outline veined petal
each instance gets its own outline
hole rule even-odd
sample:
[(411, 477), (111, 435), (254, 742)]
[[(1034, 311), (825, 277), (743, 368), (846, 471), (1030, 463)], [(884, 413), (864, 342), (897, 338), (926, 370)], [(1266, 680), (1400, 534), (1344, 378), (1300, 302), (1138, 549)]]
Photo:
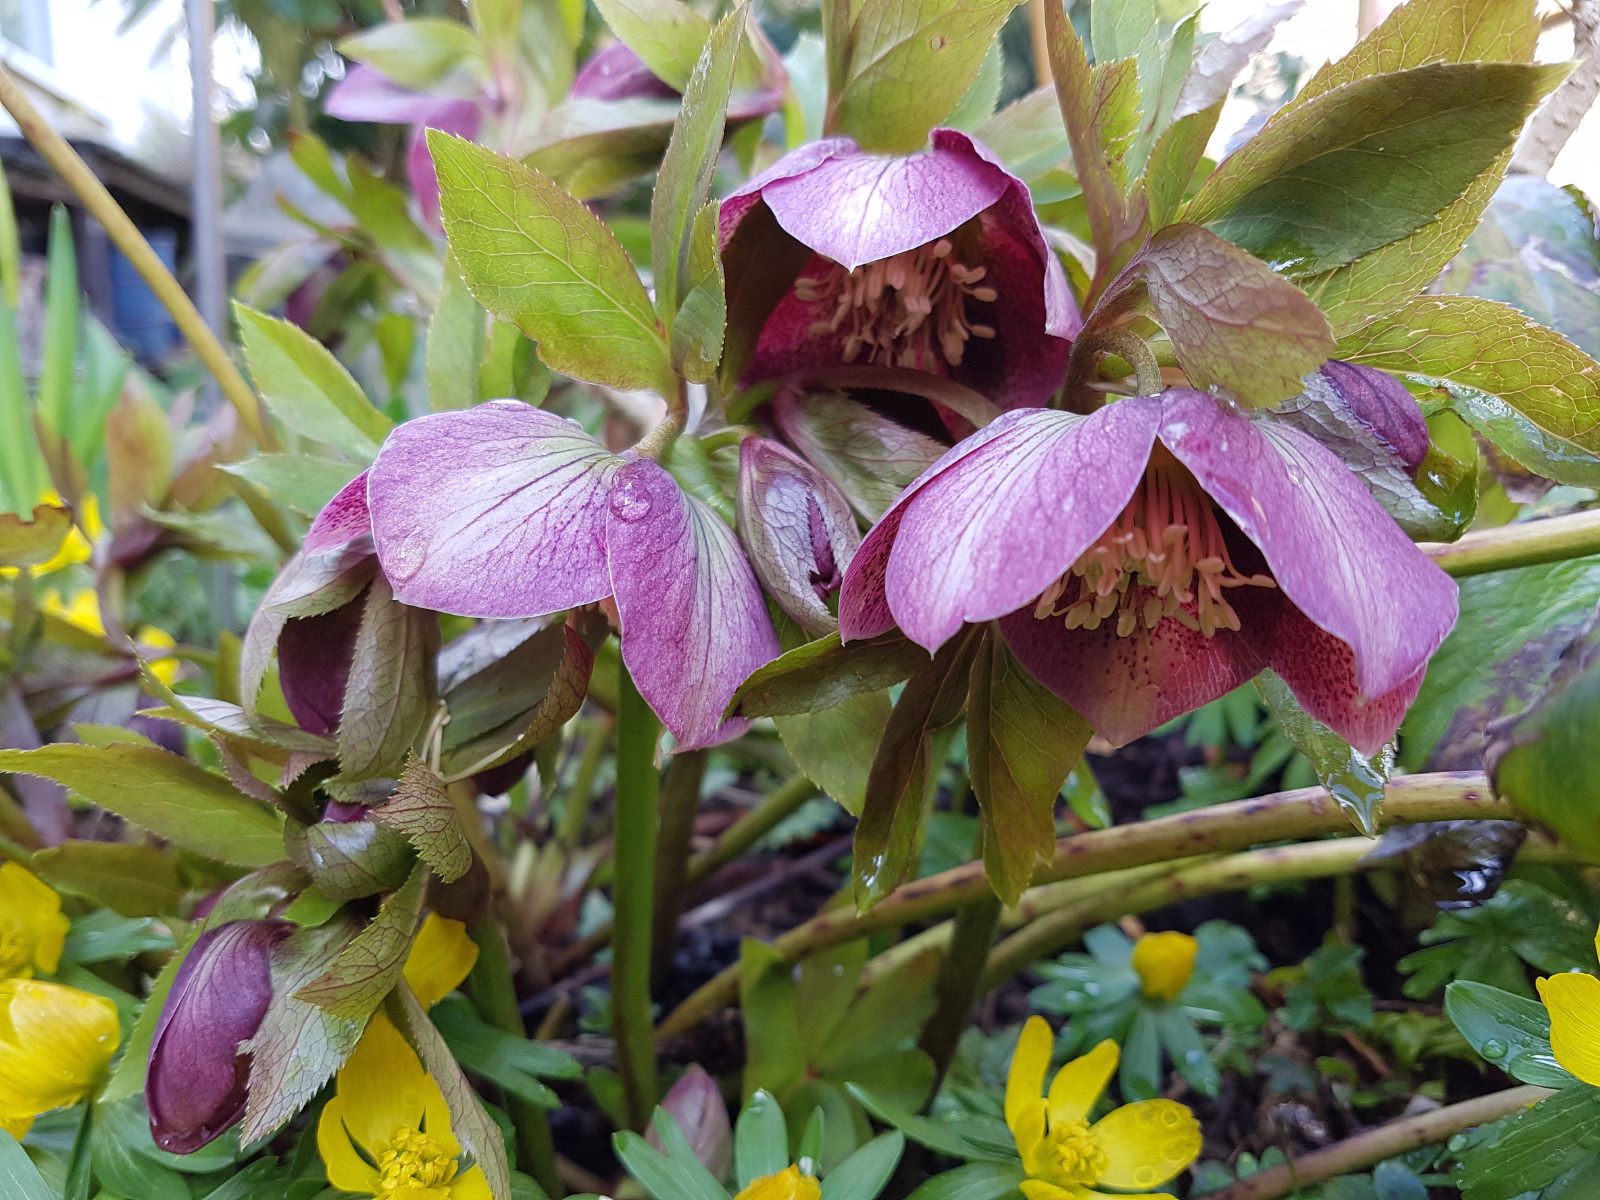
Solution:
[(1000, 625), (1007, 644), (1024, 667), (1055, 694), (1079, 711), (1102, 737), (1119, 746), (1232, 690), (1258, 673), (1265, 664), (1247, 639), (1225, 630), (1210, 638), (1171, 619), (1161, 621), (1151, 633), (1118, 638), (1113, 622), (1094, 629), (1067, 629), (1062, 618), (1036, 619), (1030, 609), (1022, 609), (1002, 619)]
[(785, 155), (770, 167), (731, 192), (723, 201), (719, 213), (719, 247), (725, 250), (742, 218), (762, 200), (764, 189), (770, 185), (803, 175), (835, 157), (860, 154), (855, 141), (845, 137), (834, 137), (804, 144)]
[(1011, 1062), (1007, 1078), (1004, 1108), (1006, 1122), (1011, 1129), (1024, 1162), (1044, 1132), (1044, 1108), (1043, 1097), (1044, 1079), (1053, 1051), (1054, 1037), (1049, 1025), (1042, 1017), (1032, 1015), (1023, 1026)]
[(614, 594), (622, 631), (622, 656), (640, 692), (685, 750), (712, 745), (738, 735), (748, 726), (744, 719), (723, 720), (722, 715), (735, 690), (751, 672), (777, 656), (780, 648), (761, 591), (733, 531), (704, 503), (685, 494), (668, 473), (652, 460), (635, 460), (617, 471), (604, 531), (610, 557), (610, 591)]
[(310, 556), (345, 547), (362, 538), (361, 549), (371, 554), (371, 518), (367, 503), (368, 471), (362, 471), (337, 492), (312, 521), (302, 545), (302, 551)]
[(1089, 1115), (1116, 1069), (1120, 1058), (1120, 1048), (1115, 1041), (1106, 1038), (1085, 1054), (1065, 1064), (1057, 1073), (1051, 1084), (1048, 1096), (1048, 1114), (1052, 1125), (1087, 1121)]
[(413, 941), (404, 969), (404, 977), (422, 1006), (429, 1009), (462, 984), (476, 963), (479, 951), (462, 922), (430, 913), (422, 924)]
[(1158, 403), (1137, 397), (1112, 404), (1086, 416), (1049, 410), (1022, 410), (1002, 416), (988, 428), (1005, 427), (1004, 434), (938, 474), (905, 506), (886, 576), (886, 598), (897, 623), (910, 639), (933, 651), (966, 623), (997, 619), (1035, 601), (1111, 525), (1135, 491), (1144, 472), (1160, 416)]
[(420, 1129), (431, 1097), (439, 1088), (425, 1072), (415, 1052), (386, 1015), (380, 1012), (373, 1017), (348, 1061), (337, 1074), (336, 1096), (344, 1102), (343, 1124), (357, 1145), (370, 1152), (382, 1144), (399, 1128)]
[(1600, 1087), (1600, 979), (1588, 974), (1574, 972), (1538, 979), (1538, 992), (1550, 1016), (1552, 1049), (1558, 1064), (1587, 1084)]
[[(804, 245), (849, 269), (923, 245), (945, 235), (995, 203), (1015, 181), (1006, 171), (971, 152), (969, 140), (966, 148), (951, 143), (908, 155), (869, 155), (849, 143), (801, 170), (763, 182), (758, 190), (781, 227)], [(740, 191), (757, 191), (755, 180)]]
[(1250, 419), (1214, 397), (1185, 388), (1166, 391), (1161, 439), (1263, 555), (1279, 588), (1311, 622), (1352, 648), (1359, 697), (1370, 702), (1399, 688), (1423, 667), (1454, 624), (1457, 612), (1457, 585), (1410, 541), (1348, 468), (1312, 438), (1296, 430)]
[(1121, 1189), (1151, 1189), (1177, 1176), (1198, 1157), (1202, 1147), (1201, 1130), (1192, 1112), (1185, 1106), (1171, 1100), (1157, 1099), (1125, 1105), (1112, 1111), (1090, 1129), (1108, 1156), (1108, 1164), (1096, 1183)]
[(287, 706), (299, 727), (316, 734), (331, 734), (338, 728), (365, 606), (351, 601), (317, 616), (287, 619), (278, 640), (279, 681)]
[(451, 100), (405, 88), (377, 70), (364, 64), (354, 64), (329, 92), (324, 102), (324, 113), (340, 120), (400, 124), (408, 124), (425, 121), (442, 105), (449, 104)]
[(1345, 406), (1350, 416), (1366, 429), (1406, 467), (1413, 471), (1421, 464), (1429, 449), (1429, 437), (1425, 418), (1417, 401), (1397, 379), (1383, 371), (1337, 360), (1330, 360), (1319, 369), (1338, 402)]
[(0, 980), (0, 1113), (15, 1121), (80, 1101), (108, 1064), (121, 1037), (116, 1009), (109, 1000), (73, 987), (30, 979)]
[(536, 616), (599, 600), (611, 592), (605, 554), (605, 503), (620, 462), (571, 421), (515, 401), (501, 400), (464, 411), (429, 415), (400, 425), (390, 434), (369, 473), (368, 498), (379, 561), (400, 602), (438, 611), (480, 617)]

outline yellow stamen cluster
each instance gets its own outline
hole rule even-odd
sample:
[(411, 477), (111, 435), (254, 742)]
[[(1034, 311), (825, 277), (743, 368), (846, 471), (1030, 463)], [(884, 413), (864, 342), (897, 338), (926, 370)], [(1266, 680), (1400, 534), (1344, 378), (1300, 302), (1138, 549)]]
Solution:
[(1100, 1179), (1108, 1166), (1108, 1155), (1088, 1125), (1080, 1121), (1069, 1121), (1051, 1125), (1026, 1166), (1030, 1176), (1048, 1180), (1064, 1186), (1092, 1184)]
[(1063, 617), (1067, 628), (1094, 630), (1114, 618), (1117, 637), (1130, 637), (1140, 628), (1150, 632), (1168, 617), (1211, 638), (1221, 629), (1239, 631), (1240, 621), (1225, 592), (1239, 586), (1275, 587), (1274, 579), (1264, 574), (1245, 576), (1235, 568), (1213, 505), (1191, 473), (1158, 443), (1139, 487), (1111, 527), (1035, 602), (1035, 618)]
[(396, 1129), (377, 1158), (380, 1196), (404, 1195), (409, 1198), (436, 1195), (447, 1198), (451, 1181), (455, 1178), (458, 1167), (456, 1158), (438, 1140), (415, 1128), (401, 1127)]
[(811, 325), (811, 334), (844, 333), (843, 360), (850, 364), (863, 357), (872, 364), (930, 370), (941, 360), (950, 366), (961, 365), (970, 338), (991, 339), (996, 336), (993, 326), (970, 321), (967, 310), (968, 302), (991, 303), (997, 301), (997, 289), (982, 283), (988, 270), (959, 262), (948, 237), (849, 271), (835, 263), (823, 274), (799, 279), (794, 292), (802, 302), (833, 306), (831, 314)]

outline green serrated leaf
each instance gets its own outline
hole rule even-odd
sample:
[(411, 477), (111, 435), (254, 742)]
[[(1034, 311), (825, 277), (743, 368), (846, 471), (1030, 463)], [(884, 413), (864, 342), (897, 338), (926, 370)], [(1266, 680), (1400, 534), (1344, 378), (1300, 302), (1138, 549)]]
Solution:
[(306, 516), (315, 516), (337, 492), (354, 478), (360, 469), (352, 464), (312, 454), (260, 454), (236, 463), (219, 464), (221, 469), (245, 479), (284, 505)]
[(434, 412), (469, 408), (480, 400), (476, 384), (480, 364), (483, 360), (487, 318), (483, 309), (472, 296), (452, 258), (447, 259), (440, 296), (428, 326), (426, 362), (430, 407)]
[(725, 280), (717, 235), (719, 204), (714, 201), (705, 205), (696, 216), (689, 239), (688, 255), (682, 280), (683, 298), (671, 327), (671, 346), (673, 363), (688, 382), (706, 383), (714, 376), (721, 357), (727, 322)]
[(359, 779), (395, 773), (433, 715), (436, 702), (435, 667), (439, 635), (436, 615), (395, 602), (387, 580), (380, 574), (373, 579), (366, 596), (337, 733), (341, 772), (346, 778)]
[(429, 143), (440, 181), (442, 212), (450, 246), (471, 292), (485, 308), (540, 343), (540, 356), (553, 369), (599, 384), (670, 392), (671, 374), (667, 347), (648, 296), (625, 252), (602, 222), (546, 176), (511, 159), (503, 158), (461, 139), (430, 130)]
[(655, 76), (680, 93), (684, 92), (712, 30), (711, 22), (680, 0), (596, 0), (596, 8), (618, 38), (638, 55)]
[(373, 67), (403, 88), (428, 91), (446, 80), (453, 74), (478, 70), (483, 66), (483, 56), (478, 39), (472, 30), (457, 21), (438, 17), (410, 16), (402, 21), (381, 21), (360, 33), (341, 39), (337, 47), (345, 56)]
[(914, 671), (929, 666), (928, 653), (896, 632), (844, 645), (836, 632), (789, 651), (752, 674), (735, 694), (729, 710), (745, 716), (776, 716), (823, 711), (857, 694), (880, 691), (908, 678)]
[(295, 991), (296, 998), (312, 1003), (333, 1015), (364, 1020), (383, 1002), (402, 974), (410, 944), (420, 918), (428, 871), (420, 864), (412, 870), (405, 884), (388, 898), (367, 926), (342, 949), (327, 970)]
[(406, 766), (389, 798), (371, 810), (371, 820), (406, 837), (421, 858), (444, 883), (459, 879), (471, 866), (472, 852), (455, 806), (450, 800), (443, 780), (422, 760), (412, 759)]

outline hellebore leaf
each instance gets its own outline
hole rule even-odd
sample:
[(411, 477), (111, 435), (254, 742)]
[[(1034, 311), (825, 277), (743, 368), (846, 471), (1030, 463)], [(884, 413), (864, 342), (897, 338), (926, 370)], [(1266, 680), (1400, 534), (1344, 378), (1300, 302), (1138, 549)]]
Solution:
[(680, 0), (596, 0), (596, 5), (607, 24), (620, 40), (640, 58), (655, 76), (680, 93), (685, 91), (712, 30), (711, 22)]
[(345, 778), (358, 779), (394, 773), (431, 718), (436, 702), (435, 665), (439, 633), (435, 614), (395, 602), (387, 580), (380, 574), (374, 578), (366, 597), (337, 734), (341, 772)]
[(358, 468), (352, 464), (312, 454), (260, 454), (236, 463), (218, 464), (219, 469), (235, 474), (264, 491), (286, 506), (306, 516), (315, 516), (358, 472)]
[(975, 635), (968, 632), (947, 641), (930, 664), (911, 677), (896, 704), (872, 764), (865, 803), (854, 837), (853, 865), (857, 908), (864, 910), (898, 886), (914, 866), (927, 804), (927, 794), (943, 765), (942, 741), (934, 736), (958, 719), (967, 697), (968, 676), (977, 648)]
[(1599, 612), (1568, 646), (1544, 694), (1522, 714), (1504, 719), (1490, 728), (1491, 744), (1486, 756), (1491, 784), (1521, 818), (1551, 829), (1557, 837), (1582, 854), (1600, 853), (1600, 824), (1594, 817), (1600, 806), (1600, 743), (1593, 735), (1600, 718), (1600, 616)]
[(784, 747), (806, 775), (833, 800), (853, 814), (859, 815), (865, 802), (870, 763), (893, 708), (885, 690), (854, 695), (833, 706), (816, 712), (774, 716), (773, 721)]
[(400, 890), (392, 893), (366, 927), (344, 946), (326, 972), (296, 989), (295, 996), (337, 1016), (365, 1019), (380, 1005), (402, 975), (406, 958), (419, 918), (429, 872), (425, 865), (417, 864)]
[(400, 886), (408, 876), (414, 859), (404, 836), (366, 818), (350, 821), (321, 821), (305, 826), (290, 821), (284, 838), (291, 858), (309, 873), (318, 887), (331, 898), (338, 901), (361, 898)]
[(239, 1134), (241, 1144), (249, 1145), (276, 1131), (311, 1101), (354, 1051), (367, 1020), (340, 1016), (296, 997), (295, 992), (330, 969), (355, 935), (355, 921), (337, 918), (324, 926), (299, 928), (275, 948), (272, 957), (273, 998), (254, 1037), (239, 1047), (251, 1057), (249, 1096)]
[(775, 401), (775, 416), (786, 438), (808, 462), (813, 463), (837, 484), (855, 510), (869, 521), (878, 520), (905, 488), (944, 452), (945, 447), (927, 435), (908, 428), (838, 391), (801, 394), (784, 393)]
[[(1285, 0), (1263, 6), (1234, 26), (1216, 35), (1196, 53), (1192, 67), (1184, 81), (1175, 106), (1175, 117), (1179, 119), (1199, 114), (1226, 99), (1236, 78), (1252, 57), (1266, 46), (1278, 24), (1299, 11), (1304, 0)], [(1153, 205), (1153, 222), (1158, 228), (1165, 222), (1155, 217)]]
[(510, 1170), (505, 1143), (499, 1128), (486, 1112), (445, 1041), (409, 988), (402, 987), (390, 995), (385, 1010), (416, 1051), (424, 1068), (439, 1086), (449, 1107), (452, 1130), (465, 1150), (485, 1172), (493, 1200), (511, 1200)]
[(466, 874), (472, 863), (472, 852), (456, 809), (449, 799), (443, 780), (422, 760), (413, 759), (402, 772), (391, 797), (371, 810), (370, 819), (406, 837), (422, 860), (446, 884)]
[(866, 0), (848, 5), (848, 28), (828, 30), (830, 44), (843, 37), (848, 49), (841, 87), (830, 89), (829, 128), (850, 135), (868, 152), (909, 152), (921, 146), (930, 129), (951, 112), (971, 86), (996, 34), (1019, 0), (980, 0), (972, 4), (952, 5), (939, 0)]
[(1182, 115), (1164, 130), (1155, 143), (1145, 169), (1144, 182), (1149, 198), (1151, 224), (1158, 229), (1170, 225), (1182, 206), (1221, 112), (1219, 102), (1202, 110)]
[(281, 817), (247, 799), (224, 779), (179, 756), (157, 748), (123, 744), (104, 747), (59, 743), (32, 750), (0, 749), (0, 771), (34, 775), (55, 780), (96, 804), (185, 849), (226, 864), (249, 867), (264, 865), (284, 858)]
[(691, 228), (696, 216), (710, 198), (711, 185), (723, 137), (724, 118), (730, 96), (748, 8), (740, 5), (722, 19), (712, 32), (687, 81), (675, 126), (652, 190), (650, 217), (651, 261), (657, 308), (669, 330), (687, 291), (682, 285), (690, 249)]
[(1600, 476), (1600, 365), (1561, 335), (1494, 301), (1458, 296), (1422, 296), (1343, 339), (1338, 357), (1399, 374), (1420, 391), (1435, 390), (1447, 397), (1459, 415), (1521, 463), (1556, 479), (1594, 486)]
[(31, 869), (54, 888), (86, 898), (128, 917), (163, 916), (176, 912), (185, 890), (175, 857), (165, 849), (149, 844), (72, 840), (35, 852), (30, 862)]
[(1545, 688), (1561, 654), (1600, 602), (1600, 558), (1590, 557), (1479, 575), (1460, 581), (1460, 614), (1456, 627), (1432, 658), (1421, 689), (1402, 726), (1401, 760), (1407, 771), (1479, 769), (1482, 764), (1488, 726), (1496, 719), (1529, 706)]
[(1318, 69), (1287, 107), (1300, 105), (1338, 86), (1372, 76), (1440, 62), (1530, 62), (1540, 26), (1533, 7), (1518, 0), (1413, 0), (1393, 10), (1389, 17), (1343, 57)]
[(991, 631), (977, 651), (971, 671), (967, 704), (967, 740), (972, 786), (980, 808), (984, 866), (999, 899), (1012, 906), (1031, 881), (1036, 865), (1051, 858), (1056, 843), (1055, 802), (1066, 777), (1080, 759), (1092, 732), (1086, 721), (1031, 676), (1018, 663), (996, 631)]
[(668, 392), (672, 383), (667, 348), (648, 296), (625, 252), (604, 223), (546, 176), (514, 160), (501, 157), (456, 137), (430, 130), (428, 141), (439, 177), (443, 218), (451, 249), (470, 290), (483, 306), (539, 343), (541, 358), (553, 369), (595, 383)]
[(372, 405), (348, 371), (325, 346), (293, 324), (235, 302), (234, 310), (245, 355), (257, 387), (274, 413), (294, 433), (337, 449), (362, 463), (370, 461), (394, 423)]
[(1045, 85), (1003, 107), (976, 125), (972, 132), (976, 140), (990, 149), (1012, 173), (1032, 185), (1038, 177), (1068, 161), (1071, 155), (1071, 147), (1057, 115), (1058, 109), (1054, 88)]
[(1359, 752), (1327, 726), (1304, 711), (1280, 676), (1268, 669), (1255, 678), (1256, 689), (1291, 742), (1309, 760), (1325, 790), (1336, 801), (1358, 831), (1368, 837), (1378, 836), (1378, 816), (1392, 764), (1392, 749), (1386, 748), (1376, 761)]
[(1107, 289), (1074, 349), (1094, 353), (1096, 325), (1124, 313), (1142, 287), (1152, 316), (1168, 334), (1179, 361), (1197, 388), (1226, 388), (1247, 405), (1268, 405), (1300, 392), (1302, 377), (1331, 357), (1334, 342), (1325, 317), (1301, 291), (1257, 259), (1196, 225), (1178, 224), (1158, 231)]
[(1433, 221), (1509, 147), (1524, 119), (1567, 70), (1507, 63), (1434, 63), (1350, 82), (1283, 111), (1209, 176), (1185, 212), (1185, 220), (1205, 225), (1278, 268), (1298, 274), (1312, 274), (1350, 262)]
[(14, 513), (0, 513), (0, 567), (16, 568), (32, 566), (47, 562), (54, 556), (73, 527), (72, 513), (68, 508), (49, 504), (40, 504), (33, 508), (29, 520)]
[(572, 98), (548, 112), (532, 135), (532, 144), (524, 162), (552, 178), (579, 200), (607, 193), (631, 179), (655, 170), (669, 138), (679, 108), (674, 100), (635, 98), (613, 101)]
[(718, 250), (718, 202), (706, 203), (695, 217), (689, 237), (687, 259), (682, 279), (683, 298), (671, 326), (670, 343), (674, 364), (687, 381), (707, 383), (715, 374), (722, 352), (727, 320), (726, 288), (721, 256)]
[(429, 320), (426, 351), (426, 369), (430, 407), (435, 412), (469, 408), (481, 398), (476, 383), (480, 366), (484, 359), (485, 311), (473, 297), (452, 257), (447, 257), (439, 299)]
[(1550, 1018), (1542, 1003), (1477, 982), (1464, 980), (1449, 983), (1445, 990), (1445, 1010), (1451, 1021), (1478, 1053), (1522, 1083), (1563, 1089), (1577, 1081), (1556, 1062), (1550, 1043)]
[(345, 56), (372, 67), (403, 88), (421, 90), (433, 89), (455, 73), (483, 66), (483, 57), (478, 37), (465, 24), (447, 18), (410, 16), (404, 21), (382, 22), (358, 34), (340, 39), (338, 48)]
[(813, 713), (829, 709), (858, 694), (877, 692), (900, 682), (930, 664), (927, 652), (893, 631), (875, 638), (842, 645), (836, 632), (785, 653), (751, 674), (741, 685), (730, 704), (730, 710), (751, 717)]

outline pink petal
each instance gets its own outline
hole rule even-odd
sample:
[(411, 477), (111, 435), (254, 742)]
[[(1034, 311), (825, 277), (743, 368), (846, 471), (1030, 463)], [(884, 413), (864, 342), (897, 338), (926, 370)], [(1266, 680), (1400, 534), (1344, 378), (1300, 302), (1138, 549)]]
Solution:
[(368, 495), (379, 561), (400, 602), (441, 612), (480, 617), (524, 617), (554, 612), (604, 598), (611, 590), (605, 550), (605, 505), (620, 462), (571, 421), (515, 401), (500, 399), (465, 411), (434, 414), (401, 424), (390, 435), (369, 472)]
[(439, 187), (436, 173), (426, 139), (427, 129), (436, 129), (470, 139), (477, 138), (482, 125), (483, 112), (479, 101), (458, 100), (444, 104), (424, 119), (417, 122), (412, 134), (407, 156), (408, 178), (426, 223), (437, 232), (442, 232), (439, 204)]
[(1349, 469), (1315, 440), (1292, 428), (1251, 420), (1216, 398), (1185, 388), (1164, 392), (1161, 439), (1248, 538), (1259, 547), (1278, 586), (1312, 623), (1352, 649), (1359, 696), (1371, 701), (1389, 695), (1416, 675), (1453, 626), (1457, 611), (1457, 586), (1410, 541)]
[(886, 576), (886, 601), (903, 633), (932, 652), (966, 623), (996, 619), (1031, 603), (1109, 527), (1133, 495), (1144, 472), (1161, 414), (1159, 402), (1137, 397), (1109, 405), (1087, 416), (1040, 409), (1019, 410), (1003, 416), (984, 430), (1005, 429), (978, 451), (945, 468), (904, 507)]
[(372, 67), (362, 64), (352, 64), (343, 78), (330, 90), (324, 101), (323, 110), (327, 115), (344, 121), (407, 124), (425, 121), (448, 101), (402, 87)]
[(302, 548), (305, 554), (312, 555), (346, 546), (360, 538), (371, 539), (371, 521), (367, 503), (367, 484), (368, 472), (363, 471), (342, 488), (320, 511), (309, 527)]
[(748, 726), (747, 720), (721, 718), (731, 697), (747, 676), (779, 654), (779, 645), (758, 584), (732, 530), (704, 503), (685, 494), (667, 472), (650, 460), (634, 460), (616, 472), (605, 523), (611, 583), (622, 631), (622, 655), (637, 687), (684, 750), (713, 745), (741, 734)]
[(849, 138), (835, 137), (803, 145), (785, 155), (774, 164), (733, 191), (723, 200), (719, 212), (719, 247), (725, 250), (744, 216), (763, 199), (763, 189), (770, 184), (800, 176), (835, 157), (859, 154), (857, 145)]
[(626, 44), (617, 41), (596, 52), (577, 73), (569, 91), (571, 98), (611, 101), (636, 98), (677, 99), (679, 94), (670, 86), (653, 74), (640, 58)]
[(1063, 618), (1036, 619), (1030, 609), (1022, 609), (1001, 620), (1002, 635), (1023, 666), (1049, 689), (1082, 714), (1099, 734), (1115, 745), (1124, 744), (1224, 694), (1253, 677), (1264, 665), (1248, 639), (1225, 631), (1210, 639), (1172, 619), (1164, 620), (1149, 634), (1141, 629), (1126, 637), (1117, 637), (1114, 621), (1102, 623), (1097, 629), (1067, 629)]

